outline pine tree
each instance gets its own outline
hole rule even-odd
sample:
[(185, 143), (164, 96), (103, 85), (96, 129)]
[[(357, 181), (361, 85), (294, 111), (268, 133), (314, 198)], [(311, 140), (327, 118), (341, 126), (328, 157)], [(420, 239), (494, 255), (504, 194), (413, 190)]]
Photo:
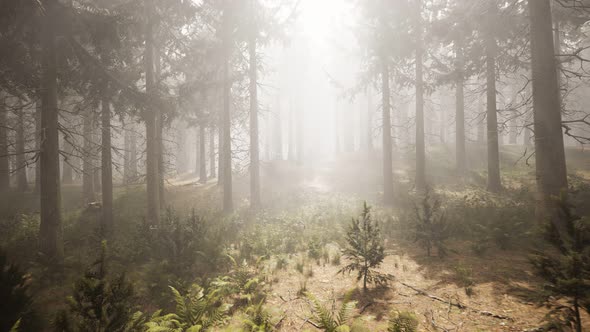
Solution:
[(548, 315), (549, 323), (552, 327), (567, 326), (578, 332), (582, 331), (580, 309), (590, 311), (590, 224), (587, 219), (582, 219), (574, 214), (571, 206), (567, 201), (564, 194), (557, 202), (560, 212), (561, 220), (564, 222), (568, 235), (558, 233), (554, 223), (548, 223), (545, 234), (548, 242), (555, 250), (536, 250), (531, 259), (537, 275), (545, 280), (543, 291), (548, 301), (550, 297), (553, 301), (549, 303), (553, 308)]
[(5, 254), (0, 251), (0, 327), (0, 331), (7, 331), (16, 326), (21, 332), (38, 330), (36, 315), (32, 307), (33, 303), (32, 298), (29, 294), (29, 284), (26, 276), (16, 265), (9, 263)]
[(338, 273), (358, 271), (357, 280), (363, 280), (363, 289), (367, 291), (367, 283), (385, 284), (390, 278), (390, 276), (382, 274), (373, 269), (377, 267), (382, 263), (385, 256), (384, 251), (383, 241), (379, 227), (372, 219), (369, 207), (365, 201), (361, 217), (356, 219), (353, 218), (351, 223), (348, 228), (346, 238), (348, 246), (342, 253), (352, 262), (342, 268)]
[(123, 274), (113, 278), (109, 277), (107, 270), (106, 241), (103, 241), (100, 256), (84, 276), (75, 283), (72, 296), (68, 298), (69, 310), (58, 313), (54, 324), (56, 331), (104, 331), (123, 332), (140, 330), (141, 320), (137, 315), (132, 312), (133, 287), (126, 279)]
[(430, 256), (432, 248), (436, 246), (439, 257), (445, 257), (447, 250), (444, 242), (448, 236), (448, 229), (444, 214), (440, 212), (441, 204), (439, 200), (431, 196), (431, 191), (429, 188), (425, 194), (420, 207), (416, 206), (415, 208), (416, 220), (416, 228), (415, 241), (422, 243), (427, 251), (427, 255)]

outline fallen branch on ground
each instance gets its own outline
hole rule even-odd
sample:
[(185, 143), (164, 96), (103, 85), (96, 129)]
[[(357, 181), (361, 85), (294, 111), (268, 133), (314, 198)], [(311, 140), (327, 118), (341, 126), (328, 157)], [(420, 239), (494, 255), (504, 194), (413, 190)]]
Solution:
[(468, 307), (458, 302), (454, 303), (446, 300), (437, 296), (430, 294), (423, 290), (417, 288), (408, 284), (402, 282), (398, 282), (402, 285), (411, 289), (415, 291), (419, 294), (427, 297), (439, 302), (447, 304), (451, 306), (454, 306), (460, 309), (467, 310), (486, 316), (503, 320), (507, 320), (514, 321), (511, 317), (493, 313), (492, 312), (479, 310), (474, 308)]

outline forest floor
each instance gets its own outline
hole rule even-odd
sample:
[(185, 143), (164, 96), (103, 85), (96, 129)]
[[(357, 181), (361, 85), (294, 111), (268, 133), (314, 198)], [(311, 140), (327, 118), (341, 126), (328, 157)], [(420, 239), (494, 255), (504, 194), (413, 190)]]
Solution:
[[(541, 325), (549, 309), (538, 305), (524, 296), (527, 289), (538, 289), (542, 282), (533, 275), (529, 262), (530, 244), (519, 243), (508, 250), (490, 248), (482, 255), (476, 255), (470, 248), (474, 241), (450, 240), (448, 258), (428, 257), (423, 249), (413, 242), (412, 230), (407, 228), (408, 210), (413, 211), (415, 201), (411, 201), (413, 160), (411, 152), (397, 154), (394, 162), (396, 202), (392, 209), (381, 206), (381, 164), (377, 157), (360, 154), (343, 154), (337, 159), (320, 159), (302, 166), (290, 161), (264, 162), (261, 168), (263, 212), (255, 215), (248, 208), (248, 176), (234, 177), (235, 218), (258, 220), (281, 220), (287, 216), (301, 225), (301, 232), (315, 231), (328, 240), (324, 247), (328, 257), (333, 258), (343, 247), (342, 234), (350, 219), (359, 215), (364, 201), (373, 206), (375, 218), (395, 218), (402, 227), (388, 231), (385, 245), (387, 255), (379, 270), (395, 277), (388, 287), (370, 286), (366, 293), (354, 274), (338, 274), (346, 262), (345, 256), (339, 264), (325, 258), (310, 259), (305, 246), (285, 255), (286, 263), (283, 268), (277, 268), (278, 253), (264, 262), (267, 302), (281, 331), (315, 331), (311, 318), (312, 303), (301, 292), (306, 290), (330, 307), (338, 308), (345, 295), (352, 290), (352, 299), (357, 301), (352, 331), (385, 331), (392, 311), (412, 311), (420, 322), (420, 331), (533, 331)], [(186, 174), (168, 182), (166, 189), (166, 205), (179, 213), (220, 210), (220, 191), (214, 180), (204, 184), (198, 184), (193, 174)], [(453, 170), (452, 155), (443, 147), (429, 151), (428, 181), (436, 184), (435, 191), (450, 196), (460, 196), (485, 187), (485, 174), (474, 171), (458, 180)], [(507, 188), (534, 188), (534, 167), (524, 163), (522, 147), (505, 146), (501, 149), (503, 182)], [(140, 187), (116, 187), (115, 216), (120, 223), (133, 219), (141, 220), (145, 213), (143, 206), (145, 191)], [(49, 280), (41, 287), (37, 302), (54, 315), (56, 308), (64, 307), (64, 300), (78, 275), (72, 274), (59, 280)], [(70, 224), (70, 233), (88, 226), (78, 225), (86, 212), (79, 202), (79, 186), (64, 186), (64, 217)], [(572, 179), (586, 183), (590, 182), (590, 152), (577, 149), (568, 149), (568, 166)], [(92, 235), (65, 243), (72, 261), (80, 262), (77, 270), (83, 269), (84, 262), (95, 255), (95, 248), (88, 245)], [(6, 204), (0, 215), (19, 214), (28, 200), (15, 197), (16, 204)], [(471, 151), (469, 163), (472, 169), (484, 169), (483, 151)], [(142, 278), (143, 267), (123, 266), (130, 278)], [(223, 331), (237, 331), (243, 324), (236, 316)], [(313, 228), (327, 219), (344, 219), (323, 228)], [(585, 328), (590, 332), (590, 317), (584, 313)], [(590, 206), (580, 206), (586, 216), (590, 214)], [(18, 257), (19, 250), (17, 246), (15, 260), (28, 261), (27, 257)], [(308, 219), (318, 223), (311, 225), (304, 224)], [(28, 209), (35, 212), (34, 203)]]
[[(386, 258), (378, 271), (395, 276), (388, 287), (371, 287), (363, 293), (361, 283), (356, 280), (356, 274), (339, 274), (340, 266), (320, 259), (316, 262), (308, 259), (305, 251), (290, 257), (287, 268), (273, 272), (268, 300), (269, 307), (279, 308), (280, 330), (289, 331), (316, 330), (311, 322), (311, 302), (300, 292), (304, 289), (313, 294), (327, 305), (337, 310), (347, 292), (354, 290), (352, 299), (357, 301), (354, 326), (357, 331), (385, 331), (391, 311), (412, 311), (420, 321), (420, 331), (534, 331), (540, 327), (549, 309), (542, 307), (522, 296), (527, 290), (541, 287), (541, 281), (534, 276), (529, 260), (530, 251), (529, 247), (505, 249), (492, 248), (482, 256), (472, 253), (467, 242), (455, 241), (450, 246), (450, 255), (444, 259), (426, 256), (425, 251), (402, 234), (399, 241), (389, 240), (386, 244)], [(266, 202), (279, 214), (286, 198), (290, 207), (309, 208), (309, 204), (334, 199), (354, 205), (359, 213), (364, 200), (379, 205), (380, 193), (374, 189), (380, 187), (380, 163), (363, 163), (364, 156), (349, 154), (334, 160), (326, 160), (298, 168), (289, 162), (278, 162), (263, 166), (263, 187), (273, 187), (264, 191)], [(503, 181), (506, 186), (531, 186), (534, 182), (534, 167), (525, 165), (520, 158), (522, 152), (516, 147), (504, 147)], [(437, 189), (461, 195), (471, 186), (480, 186), (482, 180), (476, 176), (469, 177), (462, 183), (454, 183), (456, 177), (452, 172), (452, 162), (445, 159), (445, 151), (439, 151), (437, 172), (429, 172), (430, 181), (446, 184)], [(572, 173), (586, 181), (590, 179), (590, 153), (570, 149), (569, 154), (575, 156), (569, 166)], [(404, 196), (400, 191), (412, 191), (410, 177), (412, 160), (399, 158), (396, 172), (398, 196)], [(237, 179), (237, 197), (247, 204), (247, 178)], [(303, 261), (306, 265), (304, 274), (291, 267)], [(331, 254), (340, 250), (339, 244), (333, 243), (327, 245)], [(590, 330), (590, 316), (584, 315), (585, 329)], [(475, 156), (471, 164), (479, 162)]]

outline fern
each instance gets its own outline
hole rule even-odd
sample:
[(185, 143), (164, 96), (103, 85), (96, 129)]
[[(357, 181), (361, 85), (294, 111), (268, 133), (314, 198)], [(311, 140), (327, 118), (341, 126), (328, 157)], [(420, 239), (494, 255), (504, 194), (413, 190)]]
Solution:
[(419, 323), (417, 319), (413, 313), (407, 312), (403, 312), (395, 311), (389, 321), (388, 332), (414, 332), (418, 331), (418, 327)]
[(166, 331), (175, 332), (192, 332), (205, 331), (222, 322), (225, 318), (228, 306), (219, 304), (221, 300), (218, 293), (214, 291), (206, 294), (200, 286), (194, 285), (192, 292), (184, 296), (172, 286), (169, 286), (173, 294), (176, 305), (175, 312), (170, 314), (162, 315), (161, 311), (156, 312), (146, 324), (147, 329), (146, 332), (162, 332)]
[(350, 293), (346, 294), (346, 295), (340, 308), (336, 313), (326, 307), (312, 294), (308, 292), (304, 295), (311, 301), (313, 310), (313, 315), (312, 319), (315, 326), (326, 332), (342, 332), (349, 331), (350, 328), (347, 324), (356, 305), (356, 301), (350, 301)]
[(257, 304), (248, 307), (245, 311), (247, 318), (243, 320), (245, 331), (258, 332), (270, 332), (275, 330), (274, 325), (272, 322), (272, 315), (264, 309), (264, 300)]

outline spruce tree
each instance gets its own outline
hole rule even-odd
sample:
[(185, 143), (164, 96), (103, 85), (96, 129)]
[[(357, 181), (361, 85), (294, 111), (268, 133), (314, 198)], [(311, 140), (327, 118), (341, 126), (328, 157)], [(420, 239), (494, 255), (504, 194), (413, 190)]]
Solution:
[(553, 308), (547, 316), (551, 328), (560, 328), (566, 326), (578, 332), (582, 332), (581, 310), (590, 311), (590, 224), (587, 219), (583, 219), (573, 213), (573, 207), (569, 204), (564, 194), (556, 203), (559, 208), (561, 218), (567, 231), (567, 235), (558, 232), (554, 223), (548, 223), (544, 233), (553, 250), (536, 250), (531, 258), (536, 274), (545, 280), (542, 291), (547, 304)]
[(358, 271), (357, 280), (363, 280), (363, 289), (367, 291), (367, 283), (385, 284), (390, 278), (390, 277), (373, 270), (382, 263), (385, 256), (382, 236), (378, 224), (373, 221), (371, 215), (369, 207), (365, 201), (360, 218), (353, 219), (347, 230), (346, 240), (349, 245), (343, 250), (343, 254), (349, 259), (350, 263), (341, 269), (338, 273)]

